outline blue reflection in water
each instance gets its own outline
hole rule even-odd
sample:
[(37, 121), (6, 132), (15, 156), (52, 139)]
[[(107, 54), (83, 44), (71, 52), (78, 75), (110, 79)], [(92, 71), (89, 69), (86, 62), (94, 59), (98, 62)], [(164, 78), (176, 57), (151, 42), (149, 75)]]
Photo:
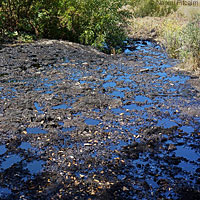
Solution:
[(194, 128), (190, 126), (183, 126), (179, 129), (185, 132), (190, 133), (194, 132)]
[(191, 161), (196, 161), (200, 158), (200, 154), (199, 154), (192, 149), (187, 147), (181, 146), (177, 146), (177, 149), (173, 152), (175, 152), (176, 156), (181, 157), (183, 157)]
[(124, 92), (118, 91), (113, 91), (113, 92), (109, 94), (111, 95), (117, 97), (123, 98), (124, 96)]
[(34, 102), (34, 104), (38, 112), (38, 113), (43, 114), (45, 113), (42, 111), (43, 107), (39, 106), (40, 105), (36, 102)]
[(22, 142), (20, 146), (18, 147), (25, 150), (27, 150), (32, 148), (32, 147), (30, 143), (26, 142)]
[(52, 109), (66, 109), (70, 107), (65, 104), (59, 104), (61, 105), (53, 106)]
[(6, 188), (0, 187), (0, 198), (5, 199), (6, 197), (7, 196), (11, 194), (12, 193), (10, 189)]
[(88, 125), (97, 125), (101, 122), (100, 121), (95, 119), (89, 118), (85, 120), (85, 123)]
[(194, 173), (198, 167), (199, 166), (194, 165), (194, 164), (183, 161), (180, 162), (182, 163), (179, 163), (178, 167), (182, 168), (182, 170), (192, 173)]
[(0, 145), (0, 155), (3, 155), (7, 150), (6, 146), (4, 145)]
[(176, 124), (175, 122), (170, 120), (171, 119), (165, 118), (161, 119), (163, 120), (158, 120), (157, 126), (160, 126), (166, 128), (170, 128), (174, 126), (177, 126), (177, 122)]
[(33, 175), (38, 173), (42, 171), (43, 166), (45, 163), (45, 162), (41, 160), (37, 161), (39, 160), (35, 160), (27, 164), (26, 168), (24, 169), (28, 169), (31, 174)]
[(42, 129), (38, 127), (33, 127), (35, 128), (27, 128), (26, 130), (28, 134), (41, 134), (39, 133), (46, 134), (47, 132), (47, 131)]
[(106, 82), (108, 83), (104, 83), (103, 86), (105, 88), (111, 87), (115, 87), (116, 85), (116, 83), (114, 82)]
[(143, 103), (147, 101), (148, 103), (152, 103), (152, 100), (149, 98), (145, 96), (139, 95), (138, 94), (135, 98), (135, 101), (138, 102), (142, 102)]
[(0, 168), (2, 168), (4, 170), (9, 168), (13, 165), (21, 161), (22, 159), (19, 155), (13, 154), (14, 155), (10, 155), (5, 159), (6, 160), (2, 162), (0, 166)]

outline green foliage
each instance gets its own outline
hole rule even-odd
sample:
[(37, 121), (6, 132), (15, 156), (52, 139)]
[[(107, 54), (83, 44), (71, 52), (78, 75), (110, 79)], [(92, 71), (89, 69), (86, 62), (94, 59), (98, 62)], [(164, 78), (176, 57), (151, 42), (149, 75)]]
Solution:
[(175, 57), (181, 59), (186, 62), (189, 60), (193, 62), (193, 64), (197, 66), (195, 67), (200, 67), (200, 15), (196, 15), (193, 20), (190, 21), (187, 25), (183, 27), (179, 26), (174, 22), (176, 21), (168, 21), (168, 22), (164, 24), (165, 28), (163, 31), (163, 35), (166, 43), (167, 49), (169, 53), (172, 57)]
[(162, 30), (162, 34), (166, 44), (168, 53), (172, 56), (170, 57), (178, 58), (179, 56), (178, 52), (180, 47), (181, 47), (182, 43), (181, 36), (182, 32), (182, 28), (179, 24), (177, 20), (174, 20), (170, 19), (165, 22), (164, 22)]
[[(100, 47), (105, 42), (110, 46), (117, 46), (123, 41), (125, 34), (124, 30), (120, 23), (125, 25), (125, 18), (129, 16), (128, 11), (120, 10), (125, 3), (124, 0), (89, 0), (79, 1), (75, 0), (71, 1), (66, 0), (62, 0), (62, 4), (61, 7), (64, 8), (59, 14), (61, 18), (61, 23), (62, 27), (66, 29), (65, 33), (69, 32), (68, 35), (71, 38), (66, 38), (75, 41), (79, 41), (80, 43), (87, 44)], [(65, 5), (66, 7), (62, 6)]]
[(200, 67), (200, 15), (196, 15), (192, 21), (182, 30), (182, 45), (179, 51), (179, 54), (182, 59), (187, 58), (185, 59), (190, 59), (192, 58), (195, 63), (197, 67)]
[(198, 15), (186, 26), (187, 27), (183, 29), (182, 33), (184, 52), (185, 50), (188, 54), (192, 53), (190, 54), (194, 57), (198, 57), (200, 54), (200, 15)]
[(176, 4), (168, 3), (171, 1), (159, 0), (130, 0), (130, 4), (133, 6), (134, 12), (135, 17), (140, 17), (151, 16), (155, 17), (166, 16), (171, 13), (177, 10), (177, 6)]
[(100, 48), (104, 42), (111, 48), (120, 45), (125, 37), (125, 33), (123, 27), (125, 25), (126, 18), (130, 16), (127, 10), (122, 9), (126, 2), (125, 0), (49, 0), (1, 0), (0, 7), (0, 19), (1, 17), (0, 28), (3, 30), (1, 34), (8, 32), (13, 32), (17, 31), (20, 35), (21, 32), (31, 35), (34, 34), (35, 36), (40, 37), (63, 39), (67, 39), (71, 41), (92, 45)]

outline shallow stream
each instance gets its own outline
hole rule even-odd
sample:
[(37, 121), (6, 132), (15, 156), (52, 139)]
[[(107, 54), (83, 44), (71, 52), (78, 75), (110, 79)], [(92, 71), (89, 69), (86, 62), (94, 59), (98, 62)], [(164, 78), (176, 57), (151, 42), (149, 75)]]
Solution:
[(191, 77), (169, 70), (179, 62), (169, 58), (163, 49), (158, 45), (149, 41), (129, 41), (123, 54), (117, 56), (117, 62), (92, 63), (72, 59), (68, 56), (64, 57), (62, 63), (49, 64), (48, 66), (36, 65), (26, 69), (22, 68), (11, 77), (6, 72), (1, 76), (0, 85), (0, 122), (0, 132), (2, 136), (0, 143), (0, 199), (104, 199), (167, 199), (180, 199), (186, 196), (196, 198), (200, 196), (200, 167), (200, 151), (199, 147), (200, 127), (200, 116), (190, 114), (184, 111), (193, 107), (200, 110), (199, 93), (187, 82)]

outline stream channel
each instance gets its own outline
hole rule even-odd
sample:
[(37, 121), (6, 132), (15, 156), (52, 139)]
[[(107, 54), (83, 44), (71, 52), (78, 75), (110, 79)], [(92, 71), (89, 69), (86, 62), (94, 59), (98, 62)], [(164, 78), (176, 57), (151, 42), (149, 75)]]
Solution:
[(106, 55), (86, 47), (78, 46), (74, 47), (72, 43), (67, 44), (57, 41), (5, 47), (0, 50), (0, 175), (0, 199), (114, 199), (200, 199), (200, 141), (200, 117), (199, 112), (200, 108), (199, 93), (188, 82), (192, 77), (169, 70), (180, 61), (169, 58), (164, 50), (158, 45), (150, 41), (139, 41), (129, 40), (123, 53), (115, 56)]

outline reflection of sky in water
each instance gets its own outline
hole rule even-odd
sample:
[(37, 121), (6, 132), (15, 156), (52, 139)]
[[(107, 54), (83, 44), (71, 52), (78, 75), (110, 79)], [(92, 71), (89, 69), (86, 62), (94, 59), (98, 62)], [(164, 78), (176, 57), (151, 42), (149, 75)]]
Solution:
[(22, 142), (20, 146), (18, 147), (25, 150), (27, 150), (32, 148), (32, 147), (30, 143), (26, 142)]
[(147, 101), (148, 103), (152, 103), (152, 100), (149, 98), (145, 96), (143, 96), (139, 95), (135, 97), (135, 101), (138, 102), (143, 102), (143, 103)]
[(61, 105), (53, 106), (52, 109), (66, 109), (70, 107), (65, 104), (59, 104)]
[(194, 132), (194, 128), (190, 126), (183, 126), (179, 129), (185, 132), (190, 133)]
[(0, 168), (2, 168), (4, 170), (9, 168), (13, 165), (21, 161), (23, 159), (18, 155), (10, 155), (5, 159), (6, 160), (2, 162), (0, 166)]
[(6, 188), (0, 187), (0, 198), (2, 198), (12, 193), (10, 189)]
[(98, 120), (89, 118), (85, 120), (85, 123), (88, 125), (97, 125), (101, 122)]
[(36, 102), (34, 102), (34, 104), (38, 112), (38, 113), (43, 114), (45, 112), (42, 111), (43, 107), (39, 106), (40, 105)]
[[(164, 107), (156, 109), (158, 105), (165, 104), (171, 96), (163, 92), (169, 92), (177, 94), (182, 88), (177, 88), (178, 85), (184, 83), (190, 78), (186, 76), (174, 75), (164, 71), (164, 68), (171, 67), (170, 63), (163, 63), (162, 59), (166, 58), (166, 54), (158, 51), (152, 51), (153, 43), (147, 41), (135, 43), (136, 49), (130, 47), (125, 50), (125, 54), (130, 57), (135, 54), (139, 60), (143, 62), (144, 66), (135, 71), (134, 67), (128, 67), (121, 64), (118, 66), (113, 64), (106, 66), (106, 69), (94, 68), (92, 72), (86, 68), (70, 67), (58, 67), (58, 70), (65, 73), (65, 78), (71, 81), (75, 81), (82, 84), (83, 91), (81, 91), (85, 96), (84, 89), (86, 84), (92, 91), (99, 86), (102, 85), (104, 89), (104, 94), (112, 98), (121, 98), (123, 105), (108, 111), (118, 120), (110, 118), (105, 124), (113, 126), (108, 129), (104, 130), (104, 121), (98, 120), (100, 118), (95, 118), (97, 112), (101, 114), (102, 110), (94, 107), (95, 115), (85, 115), (80, 112), (72, 112), (73, 117), (80, 116), (80, 119), (84, 119), (85, 125), (92, 126), (97, 126), (101, 127), (104, 133), (113, 133), (116, 131), (123, 132), (127, 132), (134, 135), (140, 135), (140, 128), (144, 128), (148, 120), (153, 123), (163, 128), (170, 128), (182, 123), (182, 119), (177, 118), (175, 120), (173, 114), (173, 109)], [(182, 161), (177, 166), (188, 172), (193, 173), (197, 168), (196, 164), (192, 164), (191, 162), (198, 162), (199, 154), (187, 146), (179, 146), (175, 145), (177, 149), (173, 151), (176, 156), (186, 158), (189, 162)], [(34, 89), (44, 94), (49, 94), (53, 93), (59, 97), (59, 84), (62, 80), (51, 81), (47, 78), (38, 81)], [(59, 109), (73, 109), (71, 98), (65, 99), (67, 95), (62, 94), (63, 101), (59, 102), (55, 100), (54, 104), (49, 107), (55, 113), (64, 111)], [(42, 171), (45, 162), (41, 160), (34, 160), (31, 162), (26, 162), (24, 169), (28, 169), (31, 175), (37, 174)], [(130, 140), (124, 141), (118, 138), (115, 142), (106, 140), (104, 144), (106, 148), (112, 151), (119, 150), (128, 144)], [(0, 162), (0, 168), (4, 170), (19, 162), (23, 159), (18, 155), (11, 155)], [(146, 85), (144, 76), (144, 82), (137, 81), (135, 78), (142, 68), (148, 69), (144, 75), (155, 75), (155, 80), (149, 82), (150, 84)], [(59, 130), (64, 135), (70, 137), (71, 132), (79, 128), (74, 126), (65, 128), (61, 118), (59, 121)], [(26, 128), (28, 134), (44, 134), (48, 132), (41, 127)], [(157, 91), (158, 97), (152, 97), (148, 94), (148, 90), (141, 91), (141, 85), (149, 87)], [(44, 114), (45, 106), (45, 102), (41, 103), (35, 101), (34, 105), (39, 114)], [(33, 148), (29, 142), (22, 142), (19, 147), (23, 153)], [(194, 127), (189, 126), (183, 126), (177, 130), (185, 132), (190, 133), (195, 131)], [(15, 93), (20, 91), (12, 86), (7, 94), (2, 94), (5, 96), (14, 97)], [(159, 186), (150, 176), (145, 179), (154, 189)], [(145, 165), (149, 163), (139, 159), (133, 162), (134, 167), (138, 164)], [(5, 145), (0, 145), (0, 155), (4, 154), (8, 151)], [(160, 169), (150, 157), (150, 167), (156, 169)], [(10, 193), (9, 189), (0, 187), (0, 198), (2, 193)], [(161, 116), (155, 115), (154, 110), (150, 111), (150, 107), (155, 108), (155, 112), (159, 110)], [(93, 158), (98, 156), (97, 150), (90, 154)], [(67, 141), (64, 148), (67, 144), (70, 149), (75, 145)], [(120, 180), (124, 180), (125, 176), (121, 174), (116, 177)], [(125, 120), (119, 121), (126, 114), (127, 124)], [(93, 72), (97, 73), (97, 79), (93, 78)], [(60, 151), (59, 146), (55, 146), (55, 151)], [(1, 94), (4, 92), (4, 87), (0, 87)], [(142, 166), (137, 173), (143, 173)], [(169, 115), (161, 115), (167, 110)], [(167, 85), (168, 89), (163, 88), (163, 83)], [(65, 63), (71, 62), (67, 57)], [(150, 113), (157, 119), (152, 119)], [(131, 101), (126, 101), (125, 96)], [(112, 158), (117, 157), (115, 153)], [(141, 122), (137, 124), (136, 120)], [(111, 73), (115, 70), (116, 73)], [(161, 47), (155, 46), (159, 49)]]
[(41, 160), (37, 161), (39, 160), (35, 160), (29, 163), (27, 163), (27, 167), (26, 165), (25, 169), (28, 169), (31, 174), (33, 175), (38, 173), (42, 171), (42, 168), (45, 163), (45, 162)]
[(171, 119), (165, 118), (161, 119), (163, 120), (158, 120), (158, 121), (157, 125), (165, 128), (170, 128), (174, 126), (177, 126), (177, 122), (176, 124), (175, 122), (170, 120)]
[(3, 155), (7, 150), (6, 146), (4, 145), (0, 145), (0, 155)]
[(27, 128), (26, 130), (28, 134), (38, 134), (43, 133), (44, 134), (48, 132), (38, 127), (33, 127), (35, 128)]
[(114, 92), (110, 93), (111, 96), (123, 98), (124, 96), (124, 92), (118, 91), (112, 91)]
[(177, 166), (183, 169), (185, 171), (192, 173), (196, 172), (194, 171), (199, 167), (195, 165), (194, 164), (183, 161), (181, 161), (181, 163)]
[(199, 154), (192, 149), (187, 147), (182, 146), (178, 146), (175, 148), (178, 148), (174, 151), (176, 155), (176, 156), (181, 157), (183, 157), (191, 161), (196, 161), (200, 158), (200, 154)]
[(125, 142), (121, 140), (122, 141), (118, 141), (120, 142), (113, 144), (115, 143), (110, 142), (108, 147), (106, 147), (113, 151), (117, 149), (118, 150), (120, 150), (122, 147), (127, 145), (127, 142)]
[(111, 87), (115, 87), (116, 85), (116, 83), (114, 82), (107, 82), (103, 84), (103, 87), (106, 88)]

